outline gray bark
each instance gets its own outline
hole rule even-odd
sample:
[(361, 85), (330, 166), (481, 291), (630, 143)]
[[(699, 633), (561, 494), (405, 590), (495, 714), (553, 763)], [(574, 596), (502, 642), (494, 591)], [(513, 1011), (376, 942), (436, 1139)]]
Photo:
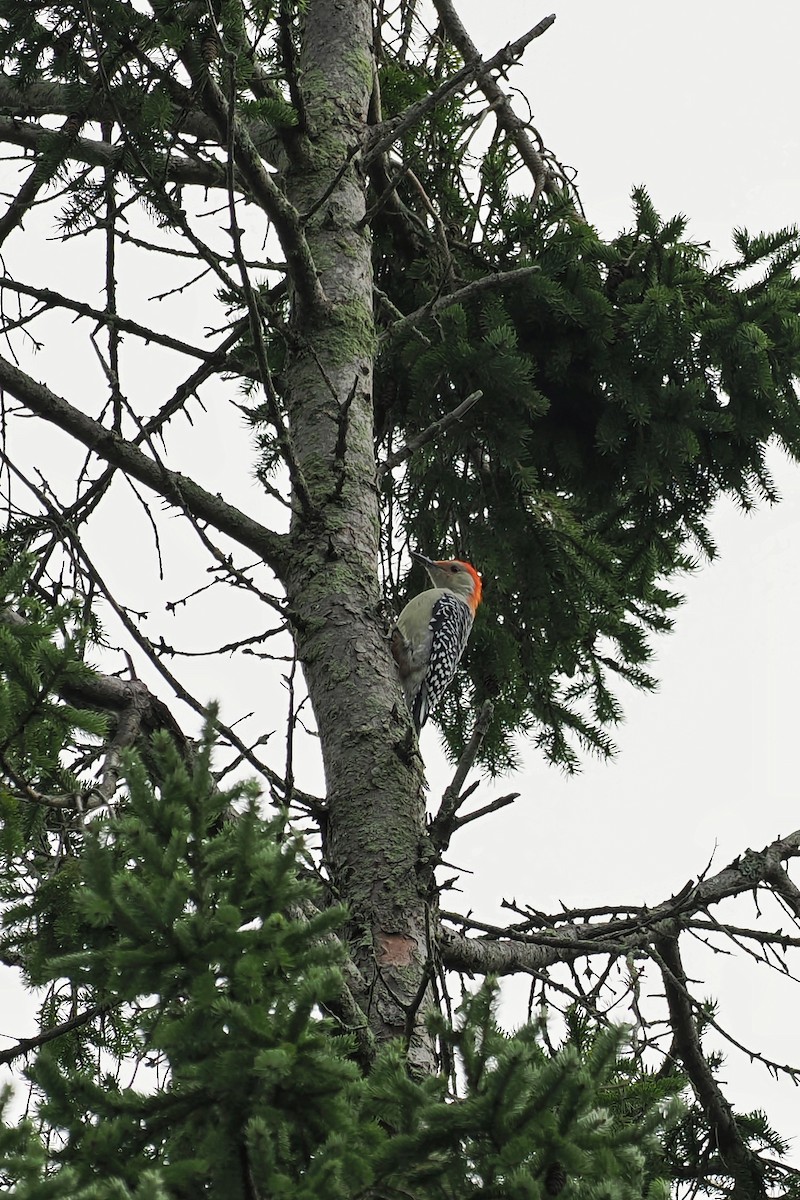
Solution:
[[(360, 157), (368, 142), (368, 112), (375, 82), (370, 0), (312, 0), (305, 11), (301, 56), (293, 93), (300, 98), (301, 127), (291, 134), (283, 180), (264, 169), (264, 145), (275, 131), (247, 125), (229, 114), (226, 70), (208, 71), (191, 37), (180, 53), (192, 81), (181, 129), (229, 150), (234, 164), (229, 177), (222, 163), (173, 160), (164, 166), (164, 179), (246, 189), (281, 239), (292, 289), (290, 355), (284, 376), (288, 426), (283, 446), (294, 485), (291, 535), (279, 536), (187, 478), (172, 471), (4, 359), (0, 359), (0, 383), (37, 415), (66, 431), (109, 464), (152, 488), (167, 500), (258, 553), (272, 567), (286, 589), (288, 611), (318, 725), (327, 785), (324, 840), (326, 866), (335, 896), (349, 907), (349, 942), (361, 983), (347, 979), (378, 1040), (405, 1035), (413, 1068), (426, 1073), (437, 1066), (433, 1044), (424, 1026), (433, 999), (427, 982), (431, 965), (430, 872), (427, 868), (423, 769), (384, 632), (378, 573), (379, 522), (373, 430), (372, 372), (376, 341), (373, 318), (371, 235), (361, 223), (366, 211), (365, 169)], [(59, 85), (34, 82), (25, 89), (3, 76), (0, 80), (0, 137), (40, 152), (52, 145), (53, 134), (34, 119), (70, 109), (75, 98)], [(124, 150), (75, 135), (63, 144), (63, 157), (113, 168)], [(87, 121), (118, 115), (114, 91), (89, 87), (80, 116)]]
[(310, 213), (330, 188), (330, 195), (307, 222), (305, 231), (327, 302), (320, 312), (298, 306), (294, 322), (294, 351), (287, 371), (290, 436), (314, 508), (310, 514), (297, 505), (291, 533), (292, 552), (284, 580), (298, 649), (319, 728), (329, 804), (325, 856), (335, 892), (350, 907), (350, 946), (364, 983), (360, 1001), (378, 1038), (408, 1034), (412, 1068), (429, 1072), (436, 1062), (423, 1021), (430, 999), (420, 987), (429, 958), (427, 904), (418, 866), (424, 834), (423, 775), (382, 625), (378, 579), (379, 525), (373, 433), (372, 370), (375, 341), (372, 312), (372, 267), (370, 232), (358, 226), (365, 212), (365, 187), (356, 154), (334, 188), (333, 182), (353, 148), (363, 143), (373, 80), (371, 5), (365, 0), (345, 5), (335, 0), (314, 0), (307, 10), (300, 80), (309, 129), (286, 177), (287, 193), (298, 212)]

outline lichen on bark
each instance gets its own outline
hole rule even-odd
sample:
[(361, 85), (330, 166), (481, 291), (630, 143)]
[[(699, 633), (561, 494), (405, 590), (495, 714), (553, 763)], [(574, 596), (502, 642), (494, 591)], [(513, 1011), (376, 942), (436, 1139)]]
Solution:
[[(350, 908), (350, 948), (364, 984), (359, 999), (379, 1040), (404, 1035), (430, 958), (425, 887), (418, 869), (419, 849), (424, 836), (423, 775), (385, 636), (378, 579), (379, 527), (373, 430), (372, 373), (376, 342), (372, 312), (371, 238), (363, 223), (366, 207), (364, 179), (353, 146), (365, 142), (373, 79), (371, 5), (365, 0), (343, 6), (331, 0), (315, 0), (306, 11), (299, 79), (308, 120), (307, 143), (287, 171), (287, 193), (298, 212), (314, 212), (305, 229), (327, 304), (311, 315), (295, 312), (294, 346), (286, 373), (291, 439), (316, 508), (311, 515), (295, 505), (292, 561), (285, 580), (297, 645), (319, 729), (329, 805), (324, 855), (334, 894)], [(434, 1048), (423, 1022), (431, 999), (426, 994), (413, 1014), (409, 1053), (413, 1070), (434, 1070)]]

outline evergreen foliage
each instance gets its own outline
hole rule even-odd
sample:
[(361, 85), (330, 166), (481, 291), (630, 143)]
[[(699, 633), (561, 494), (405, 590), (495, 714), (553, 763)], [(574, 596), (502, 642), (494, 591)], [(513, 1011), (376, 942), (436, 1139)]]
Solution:
[[(40, 982), (37, 964), (41, 955), (54, 952), (61, 944), (72, 885), (65, 887), (80, 840), (62, 814), (44, 803), (48, 796), (80, 795), (109, 723), (106, 714), (60, 700), (92, 673), (84, 658), (97, 633), (96, 623), (73, 601), (53, 605), (30, 595), (29, 582), (34, 563), (32, 557), (17, 548), (12, 561), (8, 547), (0, 546), (0, 610), (8, 619), (0, 621), (0, 758), (3, 774), (0, 784), (0, 842), (5, 869), (0, 874), (0, 901), (19, 913), (18, 942), (4, 933), (0, 939), (0, 951), (10, 951), (11, 960), (21, 965), (19, 954), (23, 944), (30, 950), (24, 961), (28, 980)], [(58, 839), (63, 870), (56, 873), (42, 868), (50, 861), (52, 836)], [(32, 890), (31, 878), (38, 880)]]
[(54, 699), (59, 692), (67, 694), (91, 673), (84, 660), (88, 641), (96, 635), (96, 627), (77, 602), (52, 604), (29, 595), (28, 581), (35, 562), (30, 554), (15, 554), (13, 562), (0, 542), (0, 611), (16, 613), (16, 619), (0, 622), (0, 743), (3, 747), (4, 767), (12, 777), (16, 774), (40, 791), (70, 791), (79, 785), (77, 775), (63, 764), (85, 748), (89, 739), (100, 739), (108, 729), (104, 715)]
[[(214, 711), (190, 769), (166, 733), (158, 735), (147, 765), (135, 754), (126, 757), (127, 793), (114, 813), (77, 824), (5, 795), (2, 856), (3, 911), (0, 950), (40, 995), (44, 1041), (25, 1069), (38, 1099), (36, 1123), (0, 1125), (0, 1180), (17, 1200), (180, 1198), (196, 1194), (246, 1198), (251, 1175), (270, 1195), (325, 1200), (406, 1195), (417, 1199), (478, 1196), (539, 1200), (564, 1176), (571, 1196), (665, 1199), (670, 1179), (681, 1179), (709, 1160), (708, 1126), (698, 1105), (675, 1103), (687, 1084), (682, 1074), (655, 1073), (625, 1047), (624, 1029), (600, 1026), (579, 1008), (567, 1011), (564, 1043), (550, 1050), (537, 1021), (507, 1035), (496, 1022), (497, 987), (490, 981), (463, 1001), (456, 1024), (434, 1022), (450, 1076), (410, 1078), (402, 1043), (383, 1048), (367, 1076), (355, 1066), (354, 1043), (332, 1015), (342, 980), (341, 909), (307, 907), (316, 897), (302, 842), (290, 832), (284, 814), (265, 818), (253, 784), (220, 790), (212, 769)], [(60, 764), (73, 758), (81, 727), (99, 735), (94, 715), (53, 700), (36, 665), (58, 663), (59, 679), (89, 674), (76, 652), (88, 640), (70, 604), (57, 619), (31, 605), (25, 622), (4, 627), (4, 742), (39, 700), (37, 719), (48, 734), (25, 743), (25, 777), (79, 786), (78, 776)], [(736, 1116), (748, 1144), (783, 1156), (789, 1147), (761, 1112)], [(4, 574), (6, 595), (20, 611), (19, 589), (29, 562)], [(713, 1161), (706, 1171), (713, 1181), (721, 1167)]]
[[(553, 983), (525, 954), (561, 947), (574, 980), (578, 952), (610, 959), (589, 994), (576, 982), (562, 1046), (551, 1046), (546, 1021), (503, 1032), (492, 974), (444, 1021), (438, 984), (451, 985), (444, 953), (457, 918), (439, 913), (435, 873), (475, 784), (446, 796), (438, 817), (426, 826), (421, 762), (379, 626), (378, 523), (385, 590), (397, 608), (420, 580), (404, 576), (407, 549), (468, 558), (483, 571), (485, 596), (458, 682), (435, 715), (452, 755), (460, 755), (488, 698), (492, 726), (465, 766), (509, 767), (520, 732), (568, 771), (586, 750), (610, 754), (621, 707), (615, 683), (651, 689), (653, 638), (671, 628), (681, 575), (715, 552), (707, 518), (717, 497), (730, 496), (745, 509), (776, 498), (764, 457), (771, 442), (800, 458), (800, 233), (735, 233), (732, 261), (716, 264), (679, 215), (665, 220), (637, 187), (630, 229), (606, 239), (589, 223), (563, 170), (518, 195), (519, 146), (502, 125), (480, 143), (485, 107), (474, 99), (480, 69), (394, 133), (390, 122), (433, 95), (470, 55), (454, 50), (452, 21), (427, 32), (414, 2), (361, 8), (363, 41), (325, 65), (326, 26), (341, 9), (309, 0), (132, 0), (0, 1), (4, 136), (35, 164), (0, 223), (1, 242), (46, 198), (61, 238), (102, 244), (106, 309), (2, 275), (21, 307), (7, 335), (31, 336), (39, 317), (89, 318), (109, 394), (76, 407), (0, 356), (19, 410), (64, 429), (87, 449), (72, 502), (3, 453), (10, 519), (0, 557), (0, 956), (38, 997), (41, 1036), (0, 1051), (0, 1061), (25, 1062), (36, 1103), (33, 1122), (0, 1121), (0, 1191), (21, 1200), (281, 1200), (540, 1200), (665, 1200), (670, 1181), (739, 1198), (753, 1179), (800, 1196), (767, 1115), (713, 1109), (720, 1058), (701, 1050), (705, 1008), (658, 958), (657, 939), (681, 937), (710, 906), (691, 885), (658, 909), (592, 909), (498, 929), (463, 918), (464, 944), (519, 953), (515, 969)], [(173, 652), (105, 590), (136, 652), (208, 720), (198, 744), (119, 656), (104, 677), (91, 664), (108, 651), (92, 607), (103, 586), (82, 542), (97, 505), (127, 469), (191, 524), (219, 581), (250, 593), (277, 624), (254, 638), (230, 627), (216, 653), (246, 653), (275, 633), (293, 641), (284, 775), (253, 753), (270, 738), (268, 712), (249, 743), (163, 667)], [(290, 513), (271, 525), (223, 500), (216, 483), (172, 471), (171, 421), (223, 373), (253, 433), (256, 478)], [(613, 965), (640, 951), (688, 1006), (682, 1075), (677, 1027), (659, 1070), (601, 1012)], [(122, 245), (177, 269), (158, 299), (190, 291), (183, 270), (214, 280), (202, 298), (202, 335), (120, 316), (117, 287)], [(298, 792), (293, 771), (296, 662), (310, 673), (329, 654), (311, 697), (328, 775), (324, 799)], [(122, 334), (175, 356), (181, 381), (170, 396), (124, 396)], [(800, 851), (786, 838), (762, 866), (732, 862), (723, 896), (766, 888), (798, 903), (782, 864)], [(211, 755), (221, 728), (235, 768), (249, 760), (273, 790), (269, 811), (251, 783), (224, 789)], [(402, 451), (478, 389), (483, 398), (442, 436)], [(283, 809), (293, 803), (317, 823), (322, 849), (308, 850)], [(781, 963), (791, 937), (730, 927)], [(237, 215), (254, 213), (269, 234), (256, 262)], [(18, 482), (36, 498), (36, 513), (15, 508)], [(719, 1151), (721, 1127), (740, 1154), (737, 1167)]]
[[(747, 507), (776, 495), (764, 461), (767, 445), (776, 440), (794, 458), (800, 451), (800, 428), (792, 381), (800, 364), (800, 242), (796, 228), (758, 235), (735, 232), (736, 257), (719, 266), (688, 235), (684, 216), (661, 219), (643, 187), (634, 190), (632, 228), (607, 241), (580, 215), (566, 190), (543, 197), (535, 209), (510, 184), (521, 163), (510, 141), (477, 148), (471, 104), (457, 93), (436, 105), (405, 133), (396, 152), (417, 183), (400, 180), (401, 215), (385, 203), (385, 175), (370, 173), (375, 280), (387, 303), (377, 309), (381, 338), (375, 400), (377, 445), (395, 449), (480, 387), (484, 397), (465, 420), (413, 457), (400, 483), (385, 494), (393, 536), (385, 551), (391, 565), (408, 543), (436, 557), (455, 553), (479, 564), (486, 579), (485, 606), (464, 661), (463, 691), (452, 690), (437, 716), (453, 754), (463, 749), (474, 707), (491, 697), (496, 715), (482, 752), (492, 769), (510, 765), (515, 733), (530, 732), (550, 759), (572, 770), (586, 749), (610, 754), (621, 707), (613, 691), (619, 680), (652, 689), (652, 636), (671, 628), (679, 576), (715, 550), (707, 526), (708, 510), (721, 493)], [(160, 223), (184, 226), (179, 202), (160, 185), (165, 162), (175, 145), (174, 122), (192, 93), (172, 76), (189, 28), (205, 29), (201, 4), (155, 4), (156, 20), (130, 3), (100, 5), (88, 26), (82, 4), (19, 6), (10, 0), (0, 4), (0, 52), (22, 85), (44, 74), (75, 89), (76, 114), (95, 100), (81, 85), (85, 57), (102, 51), (116, 119), (124, 130), (124, 152), (115, 169)], [(241, 116), (268, 145), (297, 126), (285, 60), (301, 19), (290, 5), (274, 30), (269, 7), (254, 4), (250, 18), (264, 21), (258, 56), (270, 73), (271, 88), (256, 98), (244, 95), (253, 70), (245, 54), (234, 55)], [(426, 98), (459, 63), (447, 43), (411, 62), (388, 39), (380, 48), (381, 101), (385, 120)], [(90, 226), (105, 186), (80, 172), (69, 180), (61, 221), (66, 233)], [(531, 266), (535, 271), (423, 316), (411, 327), (389, 328), (397, 313), (413, 313), (474, 282)], [(288, 347), (284, 288), (275, 304), (264, 287), (258, 294), (275, 326), (266, 337), (279, 397)], [(266, 405), (252, 409), (264, 480), (281, 461)], [(258, 377), (249, 331), (231, 361), (247, 382)], [(233, 47), (242, 31), (239, 5), (222, 3), (218, 15)], [(52, 173), (64, 162), (66, 135), (56, 133), (41, 162)], [(130, 47), (145, 45), (165, 78), (149, 77)], [(436, 237), (426, 227), (431, 203), (437, 210)], [(223, 291), (219, 298), (241, 311), (242, 302)]]
[[(459, 752), (469, 731), (463, 717), (488, 697), (495, 703), (495, 729), (485, 748), (493, 766), (507, 764), (514, 730), (535, 730), (537, 742), (554, 761), (573, 769), (581, 746), (607, 753), (613, 748), (609, 732), (622, 713), (612, 691), (616, 679), (651, 689), (652, 635), (670, 629), (676, 604), (675, 578), (693, 568), (697, 553), (715, 554), (707, 520), (712, 503), (724, 493), (746, 508), (777, 497), (764, 458), (773, 438), (793, 457), (800, 455), (800, 418), (792, 380), (800, 367), (800, 237), (794, 228), (752, 240), (744, 232), (737, 240), (738, 259), (714, 267), (706, 248), (687, 240), (685, 219), (661, 220), (643, 188), (634, 191), (634, 227), (607, 242), (561, 198), (543, 206), (532, 216), (528, 205), (507, 196), (505, 173), (484, 173), (484, 186), (494, 205), (480, 241), (455, 246), (452, 269), (465, 284), (489, 274), (533, 266), (536, 272), (497, 292), (481, 292), (389, 342), (379, 359), (385, 407), (382, 418), (387, 441), (422, 428), (479, 387), (484, 397), (460, 425), (411, 459), (400, 494), (393, 497), (412, 545), (460, 553), (481, 564), (485, 577), (485, 614), (475, 628), (467, 655), (468, 687), (450, 693), (439, 713), (450, 747)], [(436, 299), (436, 283), (384, 250), (377, 268), (382, 285), (398, 307), (411, 312)], [(434, 174), (425, 175), (426, 186), (446, 205)]]
[[(306, 918), (302, 908), (313, 892), (302, 880), (302, 846), (288, 831), (283, 817), (259, 816), (258, 796), (249, 784), (220, 792), (211, 770), (211, 734), (207, 731), (191, 774), (163, 734), (156, 749), (163, 784), (154, 790), (140, 759), (127, 759), (128, 798), (117, 813), (86, 825), (80, 867), (70, 874), (69, 927), (57, 954), (35, 949), (37, 982), (50, 985), (61, 1001), (50, 1011), (52, 1024), (78, 1009), (96, 1014), (72, 1032), (40, 1047), (27, 1072), (35, 1086), (45, 1141), (29, 1125), (2, 1127), (0, 1169), (6, 1191), (22, 1200), (57, 1197), (103, 1198), (212, 1196), (230, 1198), (266, 1195), (296, 1200), (349, 1200), (360, 1196), (497, 1197), (532, 1200), (545, 1196), (547, 1170), (556, 1162), (569, 1179), (571, 1195), (622, 1200), (667, 1195), (652, 1170), (662, 1129), (675, 1118), (670, 1100), (675, 1084), (655, 1089), (625, 1114), (604, 1107), (604, 1098), (624, 1067), (621, 1030), (605, 1030), (581, 1053), (572, 1040), (553, 1053), (545, 1052), (536, 1024), (505, 1035), (495, 1020), (496, 989), (490, 983), (466, 998), (456, 1025), (439, 1029), (461, 1082), (456, 1096), (444, 1077), (416, 1080), (409, 1076), (402, 1044), (384, 1048), (368, 1078), (351, 1062), (352, 1041), (324, 1014), (341, 985), (337, 908)], [(14, 937), (25, 916), (19, 908), (5, 913), (5, 937), (25, 947)]]

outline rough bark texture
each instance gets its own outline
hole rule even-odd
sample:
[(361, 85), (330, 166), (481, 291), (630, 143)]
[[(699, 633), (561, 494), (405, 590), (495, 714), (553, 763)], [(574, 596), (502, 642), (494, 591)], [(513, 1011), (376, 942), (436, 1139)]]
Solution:
[[(372, 309), (372, 269), (370, 232), (358, 226), (365, 213), (365, 189), (355, 148), (363, 143), (374, 72), (371, 47), (371, 6), (367, 1), (316, 0), (307, 10), (300, 80), (308, 123), (307, 136), (300, 140), (286, 181), (289, 198), (301, 214), (314, 212), (304, 228), (327, 300), (322, 312), (295, 305), (293, 354), (288, 369), (290, 434), (314, 510), (309, 513), (296, 506), (292, 529), (293, 552), (285, 583), (298, 649), (319, 728), (329, 804), (325, 856), (334, 889), (351, 910), (351, 950), (363, 977), (362, 1005), (378, 1038), (409, 1034), (412, 1066), (425, 1071), (434, 1067), (433, 1048), (422, 1024), (427, 1002), (417, 1003), (429, 952), (424, 888), (418, 867), (424, 830), (423, 766), (415, 749), (384, 632), (376, 573), (379, 548), (378, 500), (373, 442), (372, 365), (375, 343)], [(351, 163), (332, 187), (349, 155)]]

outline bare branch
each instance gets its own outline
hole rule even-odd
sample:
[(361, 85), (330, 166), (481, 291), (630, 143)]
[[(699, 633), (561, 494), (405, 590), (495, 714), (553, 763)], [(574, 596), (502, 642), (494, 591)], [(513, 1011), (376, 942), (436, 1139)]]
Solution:
[(106, 462), (122, 470), (157, 493), (171, 504), (210, 524), (236, 542), (254, 551), (279, 575), (286, 561), (286, 539), (253, 519), (218, 496), (207, 491), (190, 478), (158, 464), (131, 442), (84, 413), (0, 356), (0, 385), (31, 411), (72, 436)]
[(504, 796), (499, 797), (478, 809), (457, 817), (454, 822), (454, 830), (458, 830), (467, 824), (510, 805), (519, 797), (520, 793), (511, 793)]
[(400, 318), (380, 335), (381, 343), (394, 339), (399, 334), (406, 332), (447, 308), (465, 301), (485, 291), (503, 290), (515, 286), (523, 279), (540, 272), (540, 267), (535, 265), (523, 267), (510, 271), (485, 275), (448, 294), (439, 296), (407, 315)]
[[(25, 215), (33, 205), (39, 192), (49, 183), (58, 168), (58, 162), (51, 162), (46, 165), (43, 160), (38, 160), (34, 165), (17, 194), (13, 199), (0, 220), (0, 246), (4, 243), (12, 231), (20, 225)], [(83, 120), (76, 115), (69, 115), (63, 125), (61, 131), (65, 139), (64, 152), (66, 157), (70, 143), (76, 138)]]
[(128, 332), (147, 341), (208, 362), (214, 360), (218, 352), (205, 350), (151, 329), (140, 324), (111, 312), (94, 308), (86, 303), (74, 300), (60, 293), (47, 288), (34, 287), (18, 282), (3, 274), (0, 278), (0, 290), (6, 289), (39, 301), (48, 308), (63, 308), (82, 316), (93, 319), (108, 328), (114, 328), (121, 332)]
[[(211, 161), (202, 162), (173, 153), (154, 156), (159, 178), (164, 182), (181, 186), (198, 186), (206, 188), (222, 188), (227, 186), (223, 167)], [(128, 146), (112, 146), (104, 142), (78, 137), (70, 140), (66, 159), (104, 168), (125, 169), (126, 174), (132, 174)], [(0, 141), (39, 152), (52, 148), (55, 132), (37, 124), (0, 117)]]
[(109, 1011), (115, 1005), (107, 1004), (98, 1004), (92, 1006), (66, 1021), (46, 1029), (36, 1037), (22, 1039), (9, 1048), (0, 1052), (0, 1065), (6, 1065), (40, 1047), (64, 1035), (84, 1026), (96, 1017)]
[(622, 955), (649, 948), (658, 937), (673, 936), (676, 922), (681, 922), (730, 897), (747, 893), (759, 887), (769, 886), (772, 864), (800, 856), (800, 834), (799, 830), (785, 838), (776, 840), (759, 853), (749, 851), (718, 873), (651, 908), (644, 908), (632, 915), (603, 922), (569, 921), (538, 932), (531, 931), (529, 921), (520, 926), (503, 928), (452, 915), (447, 918), (489, 935), (480, 939), (466, 937), (446, 928), (440, 931), (442, 957), (447, 968), (483, 974), (535, 973), (555, 964), (597, 954)]
[[(88, 670), (68, 683), (57, 682), (56, 694), (67, 703), (77, 707), (86, 707), (118, 715), (120, 721), (135, 710), (142, 734), (148, 738), (157, 730), (164, 729), (168, 732), (183, 760), (191, 764), (194, 754), (193, 743), (183, 732), (168, 706), (140, 680), (128, 680)], [(217, 716), (215, 726), (223, 736), (240, 754), (240, 761), (245, 761), (264, 777), (273, 789), (285, 800), (287, 789), (286, 781), (253, 754), (230, 727)], [(205, 719), (209, 712), (179, 682), (156, 657), (151, 660), (179, 698)], [(51, 797), (29, 794), (27, 798), (45, 803), (50, 807), (98, 807), (105, 800), (92, 803), (94, 792), (77, 797)], [(291, 801), (317, 817), (325, 813), (325, 801), (293, 787)], [(0, 622), (18, 626), (26, 622), (12, 607), (0, 608)], [(118, 605), (116, 611), (143, 649), (147, 651), (138, 632)], [(133, 722), (127, 725), (126, 736), (133, 728)]]
[(234, 161), (253, 196), (271, 220), (286, 256), (287, 266), (298, 300), (310, 313), (323, 308), (326, 300), (302, 226), (300, 215), (268, 172), (248, 131), (233, 113), (221, 89), (202, 61), (189, 57), (186, 63), (201, 94), (201, 102), (218, 129), (222, 144), (226, 143), (230, 126), (233, 143)]
[(228, 207), (230, 219), (230, 231), (236, 261), (247, 306), (249, 326), (258, 365), (260, 378), (275, 435), (290, 477), (293, 492), (306, 515), (310, 515), (313, 511), (310, 495), (292, 443), (291, 436), (283, 417), (273, 383), (263, 336), (261, 316), (242, 247), (241, 232), (238, 222), (234, 184), (235, 138), (235, 73), (231, 64), (230, 77), (230, 95), (226, 106), (227, 124), (227, 155)]
[[(65, 702), (76, 707), (86, 707), (119, 714), (129, 710), (134, 703), (140, 710), (139, 725), (149, 733), (157, 729), (166, 729), (174, 739), (183, 757), (187, 757), (190, 744), (168, 707), (139, 680), (123, 680), (118, 677), (87, 670), (69, 681), (57, 684), (57, 693)], [(25, 626), (26, 620), (10, 606), (0, 609), (0, 622), (12, 626)], [(147, 693), (147, 712), (141, 713), (142, 696)]]
[(774, 852), (767, 850), (766, 857), (767, 878), (773, 889), (781, 898), (796, 918), (800, 919), (800, 890), (790, 878), (785, 870), (781, 865), (781, 858)]
[[(456, 815), (460, 806), (466, 798), (466, 794), (462, 796), (462, 789), (489, 728), (494, 710), (492, 702), (488, 700), (483, 704), (478, 716), (470, 739), (462, 754), (451, 782), (445, 790), (439, 810), (429, 826), (429, 835), (439, 854), (446, 850), (455, 826)], [(476, 399), (481, 393), (475, 393)]]
[(749, 1148), (736, 1122), (732, 1108), (716, 1081), (701, 1048), (699, 1035), (676, 936), (658, 940), (657, 947), (661, 963), (666, 997), (674, 1036), (673, 1047), (689, 1077), (698, 1100), (712, 1127), (715, 1142), (723, 1163), (735, 1180), (732, 1196), (741, 1198), (764, 1195), (763, 1169), (757, 1157)]
[[(100, 784), (76, 791), (58, 794), (44, 794), (23, 781), (4, 758), (2, 763), (4, 770), (20, 790), (25, 799), (55, 810), (75, 809), (81, 814), (93, 811), (111, 802), (116, 792), (121, 774), (121, 755), (124, 750), (132, 747), (139, 741), (144, 723), (152, 725), (155, 698), (143, 682), (136, 678), (124, 682), (128, 702), (119, 712), (114, 733), (103, 754), (103, 767)], [(179, 749), (188, 750), (189, 744), (181, 732), (178, 739)], [(191, 756), (184, 752), (184, 759)]]
[(420, 448), (436, 438), (447, 429), (461, 420), (484, 394), (479, 390), (471, 394), (454, 409), (435, 422), (420, 434), (410, 440), (399, 450), (388, 456), (377, 468), (377, 480), (379, 487), (387, 474), (413, 456)]
[[(137, 446), (143, 441), (148, 441), (156, 434), (163, 436), (162, 430), (172, 417), (182, 410), (191, 396), (196, 395), (198, 387), (214, 374), (223, 368), (228, 360), (229, 352), (239, 340), (247, 322), (243, 320), (236, 323), (227, 338), (212, 351), (209, 358), (178, 386), (173, 394), (150, 419), (143, 423), (130, 441)], [(116, 467), (109, 465), (63, 513), (65, 520), (79, 522), (87, 517), (107, 490), (116, 472)]]
[[(493, 108), (498, 123), (510, 137), (534, 180), (533, 207), (537, 203), (540, 195), (552, 186), (547, 165), (532, 143), (524, 123), (514, 112), (508, 97), (489, 71), (483, 70), (478, 73), (478, 82), (488, 102)], [(436, 10), (448, 36), (467, 63), (479, 60), (480, 55), (458, 14), (452, 0), (434, 0)]]
[(460, 91), (477, 77), (483, 78), (490, 75), (492, 71), (505, 68), (517, 62), (529, 44), (548, 30), (556, 20), (555, 14), (550, 14), (514, 42), (509, 43), (489, 59), (483, 61), (473, 43), (472, 53), (468, 54), (461, 50), (466, 64), (426, 97), (411, 106), (403, 113), (375, 127), (373, 138), (365, 157), (367, 164), (374, 158), (383, 153), (410, 128), (417, 124), (430, 112), (453, 94)]

